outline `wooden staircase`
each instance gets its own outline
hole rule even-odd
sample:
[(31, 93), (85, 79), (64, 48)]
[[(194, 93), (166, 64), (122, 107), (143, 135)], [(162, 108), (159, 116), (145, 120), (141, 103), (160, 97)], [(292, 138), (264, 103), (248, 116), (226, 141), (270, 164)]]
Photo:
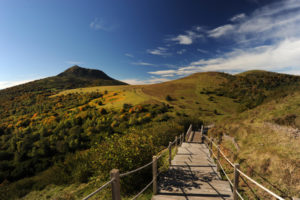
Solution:
[(198, 200), (217, 200), (222, 199), (226, 200), (233, 199), (233, 194), (229, 182), (222, 180), (221, 179), (214, 161), (210, 156), (209, 150), (206, 145), (201, 143), (201, 137), (200, 132), (193, 132), (189, 138), (189, 142), (184, 142), (181, 147), (178, 147), (178, 152), (172, 161), (168, 171), (161, 174), (158, 178), (158, 193), (152, 197), (152, 200), (179, 200), (183, 199)]

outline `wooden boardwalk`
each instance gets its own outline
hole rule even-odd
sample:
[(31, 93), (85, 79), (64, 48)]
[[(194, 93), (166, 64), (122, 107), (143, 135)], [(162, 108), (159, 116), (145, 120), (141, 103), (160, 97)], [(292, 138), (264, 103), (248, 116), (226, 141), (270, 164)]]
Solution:
[(234, 198), (232, 192), (229, 182), (221, 180), (219, 173), (217, 171), (217, 167), (211, 157), (208, 149), (206, 145), (201, 143), (201, 137), (200, 132), (194, 132), (189, 139), (191, 142), (184, 142), (181, 147), (178, 147), (178, 152), (172, 161), (168, 171), (162, 174), (158, 178), (158, 194), (153, 196), (152, 200), (202, 200), (229, 200)]

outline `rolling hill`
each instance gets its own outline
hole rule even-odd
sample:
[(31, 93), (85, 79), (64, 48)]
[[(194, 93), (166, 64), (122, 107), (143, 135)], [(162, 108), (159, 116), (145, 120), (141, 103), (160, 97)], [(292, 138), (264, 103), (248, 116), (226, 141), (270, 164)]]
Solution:
[[(112, 167), (127, 171), (141, 165), (168, 144), (169, 139), (182, 132), (190, 122), (197, 126), (203, 123), (216, 123), (216, 128), (209, 133), (216, 137), (225, 133), (235, 139), (240, 149), (235, 149), (231, 142), (226, 140), (222, 141), (222, 145), (237, 153), (236, 161), (241, 163), (244, 168), (248, 169), (243, 160), (248, 160), (256, 171), (265, 175), (273, 183), (280, 182), (280, 192), (285, 195), (291, 195), (300, 191), (298, 187), (292, 188), (292, 184), (299, 183), (300, 177), (296, 176), (297, 170), (293, 170), (298, 164), (300, 152), (296, 148), (299, 141), (276, 131), (273, 127), (290, 127), (296, 129), (299, 125), (300, 114), (298, 100), (300, 96), (300, 77), (264, 71), (250, 71), (235, 75), (216, 72), (197, 73), (180, 79), (152, 85), (127, 85), (111, 78), (101, 71), (74, 66), (55, 76), (0, 91), (0, 161), (0, 194), (0, 198), (16, 198), (33, 199), (44, 193), (44, 197), (39, 196), (39, 199), (55, 198), (59, 195), (71, 195), (73, 199), (80, 198), (91, 191), (106, 178), (101, 174), (107, 174)], [(133, 177), (124, 192), (130, 196), (130, 192), (141, 187), (140, 177)], [(284, 176), (294, 177), (283, 181)], [(285, 168), (283, 174), (278, 168)], [(283, 166), (282, 160), (289, 164)], [(97, 179), (97, 183), (89, 181)]]
[(67, 89), (95, 86), (116, 85), (125, 85), (127, 84), (117, 80), (110, 77), (103, 72), (99, 70), (89, 69), (84, 68), (75, 65), (75, 66), (71, 67), (63, 72), (55, 76), (33, 81), (31, 82), (16, 86), (1, 90), (0, 91), (0, 98), (7, 97), (13, 97), (21, 95), (28, 92), (55, 92)]

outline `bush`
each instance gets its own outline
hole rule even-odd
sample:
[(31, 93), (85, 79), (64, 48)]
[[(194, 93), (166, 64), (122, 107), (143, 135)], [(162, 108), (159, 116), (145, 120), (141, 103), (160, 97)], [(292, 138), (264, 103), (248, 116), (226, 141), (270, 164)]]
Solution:
[(165, 99), (168, 101), (173, 101), (173, 98), (169, 95), (167, 95)]

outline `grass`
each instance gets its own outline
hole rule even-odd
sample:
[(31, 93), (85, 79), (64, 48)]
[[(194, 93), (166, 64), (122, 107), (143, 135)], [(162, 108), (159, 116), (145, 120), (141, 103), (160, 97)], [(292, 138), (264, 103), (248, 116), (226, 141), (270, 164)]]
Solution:
[[(218, 126), (222, 128), (226, 133), (234, 137), (240, 147), (240, 151), (236, 152), (238, 155), (236, 162), (241, 162), (241, 169), (249, 174), (251, 168), (256, 172), (250, 176), (262, 183), (262, 184), (283, 197), (290, 197), (299, 196), (300, 188), (300, 170), (299, 166), (300, 156), (300, 151), (299, 146), (300, 142), (299, 138), (292, 137), (287, 133), (285, 128), (279, 130), (273, 129), (266, 125), (266, 122), (273, 124), (273, 119), (291, 114), (295, 114), (297, 117), (300, 116), (300, 109), (299, 105), (300, 97), (300, 93), (297, 92), (289, 95), (287, 97), (271, 101), (256, 108), (233, 116), (218, 123)], [(222, 144), (233, 151), (236, 149), (227, 141)], [(256, 188), (257, 194), (261, 197), (269, 198), (260, 190)], [(254, 195), (247, 191), (249, 196)], [(258, 174), (265, 178), (264, 181)]]
[[(239, 152), (230, 141), (223, 141), (222, 145), (235, 152), (237, 156), (228, 157), (234, 162), (239, 162), (243, 171), (251, 175), (256, 180), (258, 180), (273, 191), (283, 196), (297, 196), (300, 192), (300, 151), (299, 147), (300, 143), (299, 139), (292, 138), (282, 130), (273, 130), (266, 126), (264, 122), (272, 122), (276, 118), (283, 117), (289, 114), (294, 114), (300, 118), (300, 92), (292, 92), (287, 96), (274, 99), (253, 109), (245, 111), (241, 113), (238, 112), (239, 103), (234, 102), (231, 98), (204, 93), (204, 90), (210, 91), (219, 87), (222, 83), (226, 82), (226, 77), (221, 73), (211, 72), (209, 73), (199, 73), (180, 79), (159, 84), (135, 86), (107, 86), (83, 88), (68, 90), (59, 93), (58, 95), (77, 93), (94, 92), (102, 92), (104, 96), (88, 103), (91, 105), (99, 108), (120, 109), (125, 102), (134, 105), (144, 103), (163, 103), (168, 104), (174, 107), (174, 112), (169, 114), (172, 116), (180, 115), (187, 116), (196, 116), (201, 119), (206, 123), (217, 123), (217, 131), (222, 131), (231, 136), (234, 137), (240, 148)], [(79, 194), (87, 194), (97, 187), (93, 185), (72, 185), (64, 188), (54, 187), (49, 189), (49, 196), (57, 194), (65, 195), (74, 194), (76, 199)], [(168, 152), (165, 152), (160, 163), (160, 171), (164, 171), (168, 169)], [(264, 74), (264, 71), (253, 71), (237, 75), (244, 76), (257, 73)], [(151, 199), (151, 190), (149, 189), (141, 199)], [(257, 194), (264, 198), (268, 198), (260, 189), (254, 189)], [(251, 191), (245, 190), (245, 194), (252, 196)], [(107, 198), (110, 194), (109, 188), (105, 193)], [(167, 95), (171, 97), (171, 102), (166, 99)], [(100, 100), (104, 105), (96, 104)], [(174, 156), (176, 151), (173, 148), (172, 155)], [(264, 181), (259, 175), (264, 176)], [(34, 192), (32, 198), (27, 199), (34, 199)], [(240, 185), (244, 188), (245, 185)]]
[[(101, 98), (91, 101), (90, 105), (100, 108), (100, 107), (112, 109), (120, 109), (124, 103), (135, 105), (143, 103), (163, 103), (168, 104), (174, 107), (174, 117), (176, 114), (187, 116), (197, 116), (208, 123), (219, 120), (225, 117), (229, 114), (236, 113), (239, 105), (229, 98), (218, 96), (211, 94), (209, 95), (200, 93), (205, 89), (208, 90), (213, 90), (226, 80), (221, 73), (211, 72), (207, 73), (199, 73), (180, 79), (163, 83), (150, 85), (143, 85), (135, 86), (131, 85), (111, 86), (103, 86), (73, 89), (60, 92), (56, 95), (63, 95), (75, 93), (100, 92), (103, 93), (107, 90), (107, 94)], [(169, 95), (172, 99), (172, 101), (167, 101), (165, 97)], [(104, 104), (100, 106), (95, 103), (99, 100)]]

